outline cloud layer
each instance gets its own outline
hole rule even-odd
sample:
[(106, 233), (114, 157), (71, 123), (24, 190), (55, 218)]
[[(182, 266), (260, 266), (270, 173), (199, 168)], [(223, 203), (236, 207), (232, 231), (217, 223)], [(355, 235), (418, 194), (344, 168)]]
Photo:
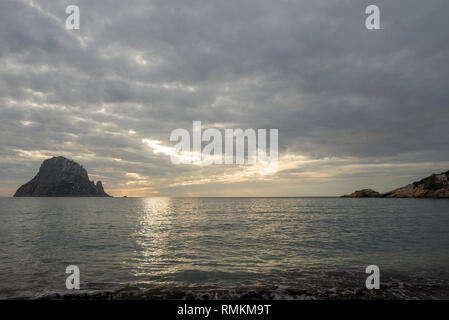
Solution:
[[(252, 195), (338, 195), (360, 187), (370, 187), (385, 191), (430, 173), (449, 169), (449, 89), (449, 3), (445, 0), (420, 1), (416, 0), (376, 1), (381, 10), (381, 31), (366, 31), (364, 9), (372, 1), (268, 1), (264, 0), (196, 1), (131, 0), (127, 1), (67, 1), (7, 0), (0, 3), (0, 195), (11, 195), (16, 188), (34, 175), (41, 161), (50, 156), (63, 155), (80, 162), (86, 167), (92, 179), (104, 181), (106, 191), (116, 195), (152, 196), (159, 195), (247, 196)], [(224, 128), (279, 128), (279, 173), (273, 176), (260, 176), (252, 166), (213, 166), (173, 165), (165, 153), (156, 153), (145, 143), (145, 139), (165, 142), (168, 147), (170, 132), (177, 128), (191, 129), (193, 120), (200, 120), (205, 126)], [(81, 12), (81, 30), (65, 30), (65, 7), (71, 4), (79, 5)]]

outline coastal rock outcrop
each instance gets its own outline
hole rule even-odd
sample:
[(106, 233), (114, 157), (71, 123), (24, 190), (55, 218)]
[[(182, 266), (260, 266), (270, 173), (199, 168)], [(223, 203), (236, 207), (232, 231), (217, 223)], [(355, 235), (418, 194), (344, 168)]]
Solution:
[(357, 198), (370, 197), (380, 197), (381, 195), (380, 193), (375, 191), (371, 189), (365, 189), (361, 190), (358, 190), (348, 195), (344, 195), (343, 197)]
[(104, 190), (100, 180), (95, 185), (94, 181), (90, 181), (86, 170), (80, 164), (60, 156), (44, 160), (40, 167), (39, 171), (34, 178), (19, 188), (14, 195), (14, 197), (41, 197), (64, 196), (87, 197), (110, 197)]
[(438, 174), (433, 174), (423, 179), (383, 194), (382, 194), (370, 189), (359, 190), (351, 194), (342, 196), (343, 197), (355, 198), (362, 197), (372, 197), (395, 198), (449, 198), (449, 171)]

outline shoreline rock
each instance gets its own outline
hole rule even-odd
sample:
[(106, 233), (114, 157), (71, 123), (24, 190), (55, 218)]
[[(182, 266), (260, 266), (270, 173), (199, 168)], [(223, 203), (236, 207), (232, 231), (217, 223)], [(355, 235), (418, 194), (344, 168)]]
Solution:
[(361, 189), (363, 190), (358, 190), (348, 195), (344, 195), (341, 197), (358, 198), (364, 198), (368, 197), (373, 198), (380, 197), (381, 195), (380, 193), (375, 191), (371, 189)]
[(377, 198), (429, 198), (434, 199), (445, 198), (449, 198), (449, 171), (438, 174), (433, 174), (425, 178), (407, 185), (382, 194), (371, 189), (367, 189), (359, 190), (347, 195), (343, 195), (342, 197), (349, 198), (358, 198), (362, 197)]

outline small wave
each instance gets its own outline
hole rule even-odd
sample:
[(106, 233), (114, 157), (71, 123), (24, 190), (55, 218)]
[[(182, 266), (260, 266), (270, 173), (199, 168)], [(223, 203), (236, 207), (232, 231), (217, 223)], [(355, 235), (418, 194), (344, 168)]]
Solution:
[(449, 294), (448, 287), (442, 287), (437, 285), (427, 284), (423, 286), (414, 286), (400, 282), (393, 282), (383, 286), (378, 290), (368, 290), (364, 288), (316, 288), (312, 290), (306, 290), (298, 288), (286, 286), (282, 286), (262, 288), (253, 288), (245, 287), (230, 289), (190, 288), (164, 287), (157, 287), (146, 289), (140, 288), (136, 286), (127, 286), (117, 290), (105, 290), (51, 291), (32, 297), (33, 300), (376, 300), (380, 299), (385, 300), (412, 299), (445, 299)]

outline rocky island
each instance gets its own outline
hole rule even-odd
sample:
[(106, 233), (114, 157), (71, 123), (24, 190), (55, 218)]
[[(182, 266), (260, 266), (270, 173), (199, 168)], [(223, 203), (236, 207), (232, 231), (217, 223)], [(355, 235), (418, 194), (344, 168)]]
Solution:
[(449, 171), (438, 174), (433, 174), (423, 179), (402, 187), (383, 194), (370, 189), (358, 190), (351, 194), (342, 196), (342, 197), (355, 198), (365, 197), (374, 198), (382, 197), (383, 198), (449, 198)]
[(44, 160), (40, 167), (39, 171), (34, 178), (22, 186), (15, 192), (14, 197), (55, 197), (59, 196), (88, 197), (110, 197), (104, 190), (100, 180), (95, 185), (94, 181), (90, 181), (86, 170), (80, 164), (60, 156)]

